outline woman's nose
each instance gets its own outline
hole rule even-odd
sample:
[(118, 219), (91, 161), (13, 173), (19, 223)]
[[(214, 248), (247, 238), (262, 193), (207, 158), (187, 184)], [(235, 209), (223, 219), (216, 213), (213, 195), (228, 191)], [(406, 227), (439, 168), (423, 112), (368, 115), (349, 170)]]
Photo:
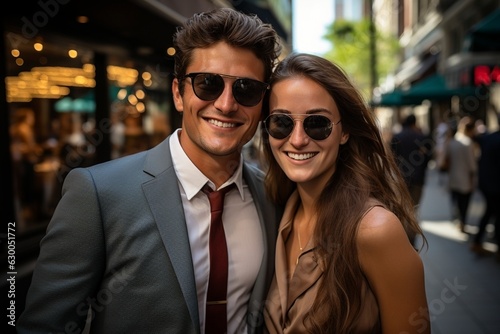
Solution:
[(303, 127), (303, 122), (299, 120), (295, 120), (294, 123), (294, 127), (291, 134), (290, 133), (289, 141), (293, 146), (298, 147), (304, 146), (307, 145), (310, 139), (308, 135), (306, 133)]

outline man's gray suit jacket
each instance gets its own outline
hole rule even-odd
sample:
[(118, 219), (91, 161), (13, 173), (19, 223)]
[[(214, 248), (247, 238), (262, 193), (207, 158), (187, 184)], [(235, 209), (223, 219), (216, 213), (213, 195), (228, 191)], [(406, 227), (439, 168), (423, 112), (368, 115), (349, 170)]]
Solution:
[[(71, 171), (65, 179), (61, 198), (41, 243), (40, 252), (27, 298), (26, 309), (19, 319), (17, 329), (19, 333), (79, 333), (84, 328), (87, 315), (87, 303), (91, 304), (94, 311), (90, 333), (200, 333), (196, 286), (188, 235), (178, 183), (172, 162), (168, 138), (150, 150), (87, 168), (78, 168)], [(250, 165), (244, 164), (244, 177), (255, 201), (262, 228), (265, 249), (259, 274), (251, 295), (247, 320), (249, 333), (260, 333), (263, 328), (262, 310), (274, 270), (275, 242), (281, 212), (268, 201), (263, 188), (263, 173)]]

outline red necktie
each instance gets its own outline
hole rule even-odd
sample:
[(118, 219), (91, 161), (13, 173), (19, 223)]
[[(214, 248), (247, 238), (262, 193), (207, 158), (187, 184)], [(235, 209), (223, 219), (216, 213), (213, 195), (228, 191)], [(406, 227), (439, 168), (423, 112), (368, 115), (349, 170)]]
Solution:
[(227, 192), (234, 188), (235, 184), (232, 184), (218, 191), (214, 191), (206, 184), (202, 190), (209, 198), (211, 210), (210, 237), (209, 241), (210, 255), (210, 271), (206, 307), (206, 311), (205, 334), (220, 334), (227, 333), (227, 294), (228, 260), (227, 248), (222, 219), (222, 215), (224, 203), (224, 197)]

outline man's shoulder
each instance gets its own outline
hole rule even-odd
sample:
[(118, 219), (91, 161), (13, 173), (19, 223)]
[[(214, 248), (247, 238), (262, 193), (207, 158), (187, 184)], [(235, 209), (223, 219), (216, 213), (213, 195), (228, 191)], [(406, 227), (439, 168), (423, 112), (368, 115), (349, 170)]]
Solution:
[(154, 165), (158, 161), (162, 161), (169, 152), (168, 149), (168, 141), (164, 140), (163, 142), (147, 150), (128, 155), (115, 159), (88, 167), (91, 172), (107, 172), (109, 171), (118, 173), (145, 168), (149, 159), (151, 164)]
[(244, 161), (244, 172), (248, 174), (251, 177), (253, 177), (259, 180), (259, 181), (263, 181), (265, 177), (265, 173), (261, 168), (260, 166), (254, 163), (251, 163), (247, 161)]
[(87, 168), (92, 172), (114, 171), (118, 172), (125, 169), (135, 168), (139, 164), (144, 162), (146, 156), (148, 151), (140, 152), (125, 156), (115, 159), (93, 165)]

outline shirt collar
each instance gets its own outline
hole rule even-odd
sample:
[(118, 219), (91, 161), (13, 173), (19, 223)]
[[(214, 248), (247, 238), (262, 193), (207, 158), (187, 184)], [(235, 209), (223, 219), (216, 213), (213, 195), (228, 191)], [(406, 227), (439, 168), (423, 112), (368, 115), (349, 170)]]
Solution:
[[(190, 200), (201, 190), (204, 185), (208, 183), (212, 188), (215, 188), (214, 183), (205, 176), (192, 162), (183, 150), (179, 140), (179, 137), (181, 129), (176, 129), (170, 138), (169, 142), (174, 169), (181, 185), (185, 192), (187, 200)], [(243, 177), (242, 167), (243, 165), (243, 158), (241, 154), (240, 158), (240, 162), (235, 172), (220, 188), (224, 188), (232, 183), (235, 183), (242, 199), (244, 200)]]

